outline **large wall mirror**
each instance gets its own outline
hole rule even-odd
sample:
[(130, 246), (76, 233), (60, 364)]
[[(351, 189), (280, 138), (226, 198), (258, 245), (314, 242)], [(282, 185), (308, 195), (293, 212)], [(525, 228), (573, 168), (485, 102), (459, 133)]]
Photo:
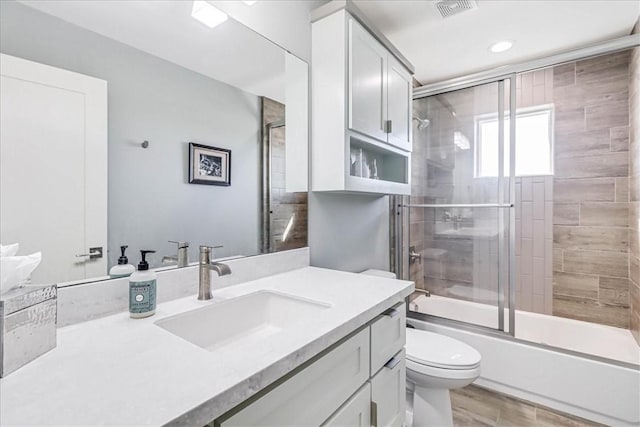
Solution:
[[(0, 1), (0, 51), (2, 55), (0, 159), (1, 163), (0, 237), (2, 245), (20, 243), (20, 256), (41, 251), (43, 260), (32, 276), (32, 283), (70, 284), (105, 279), (126, 244), (130, 264), (138, 264), (141, 248), (157, 251), (148, 258), (153, 268), (169, 268), (176, 265), (177, 245), (169, 241), (189, 242), (189, 263), (197, 262), (199, 245), (222, 245), (215, 253), (216, 258), (246, 256), (307, 246), (308, 64), (231, 18), (212, 27), (194, 18), (197, 7), (209, 7), (208, 2), (179, 1), (48, 1)], [(85, 255), (97, 253), (101, 247), (102, 257)], [(212, 12), (204, 9), (205, 22)]]

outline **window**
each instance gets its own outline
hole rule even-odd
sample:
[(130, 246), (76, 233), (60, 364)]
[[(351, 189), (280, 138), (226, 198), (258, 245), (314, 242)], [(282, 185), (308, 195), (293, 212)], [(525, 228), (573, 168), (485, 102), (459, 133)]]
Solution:
[[(516, 139), (515, 168), (516, 176), (545, 175), (552, 174), (552, 109), (547, 107), (519, 112), (516, 115)], [(488, 118), (480, 118), (476, 120), (477, 143), (476, 150), (476, 177), (498, 177), (498, 166), (499, 160), (498, 143), (499, 139), (498, 130), (498, 119), (495, 115)], [(504, 137), (505, 141), (504, 158), (504, 176), (509, 176), (509, 170), (510, 132), (509, 131), (510, 121), (507, 116), (504, 123)]]

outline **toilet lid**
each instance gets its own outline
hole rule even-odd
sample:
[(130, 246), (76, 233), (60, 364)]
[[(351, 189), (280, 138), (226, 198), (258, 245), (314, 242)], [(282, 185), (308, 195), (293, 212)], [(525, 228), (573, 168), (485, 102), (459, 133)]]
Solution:
[(414, 362), (429, 366), (447, 369), (470, 369), (478, 366), (481, 360), (481, 356), (479, 352), (470, 346), (458, 340), (439, 334), (407, 327), (406, 332), (406, 358)]

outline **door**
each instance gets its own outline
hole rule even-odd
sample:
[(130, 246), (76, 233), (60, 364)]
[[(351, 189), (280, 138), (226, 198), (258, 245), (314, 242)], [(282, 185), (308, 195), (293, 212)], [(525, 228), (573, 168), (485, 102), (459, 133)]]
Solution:
[[(42, 262), (32, 275), (32, 283), (58, 283), (106, 275), (107, 211), (107, 86), (105, 81), (41, 64), (2, 54), (0, 58), (0, 171), (0, 234), (3, 244), (20, 243), (20, 255), (42, 251)], [(105, 252), (103, 257), (92, 259), (87, 256), (76, 256), (87, 254), (92, 247), (101, 247)]]
[(384, 125), (386, 118), (386, 68), (387, 54), (384, 48), (363, 28), (351, 18), (349, 22), (349, 110), (349, 128), (370, 137), (386, 142), (387, 136)]
[(410, 303), (410, 310), (427, 315), (445, 318), (497, 330), (513, 333), (513, 311), (512, 288), (515, 259), (514, 237), (511, 231), (515, 229), (513, 151), (505, 142), (512, 129), (508, 126), (511, 78), (415, 99), (413, 112), (417, 119), (413, 129), (412, 186), (408, 206), (408, 238), (403, 243), (407, 257), (409, 277), (423, 293)]
[(412, 119), (411, 105), (412, 87), (412, 80), (411, 76), (398, 61), (389, 56), (387, 70), (387, 99), (388, 143), (407, 151), (411, 151), (412, 133), (412, 129), (411, 125)]

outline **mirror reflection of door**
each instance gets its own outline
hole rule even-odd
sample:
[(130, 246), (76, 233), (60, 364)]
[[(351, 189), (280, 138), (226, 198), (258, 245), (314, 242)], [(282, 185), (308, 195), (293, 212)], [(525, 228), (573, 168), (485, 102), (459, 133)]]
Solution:
[(307, 246), (307, 192), (287, 192), (286, 185), (286, 140), (285, 105), (268, 98), (263, 98), (262, 102), (264, 127), (263, 132), (263, 177), (264, 181), (263, 192), (264, 208), (263, 219), (264, 223), (263, 236), (263, 252), (273, 252), (298, 248)]
[(106, 254), (107, 230), (107, 84), (103, 80), (2, 54), (1, 59), (0, 124), (0, 238), (3, 244), (20, 243), (19, 256), (42, 251), (42, 261), (31, 277), (32, 283), (58, 283), (106, 275), (106, 257), (91, 258), (87, 255), (91, 247), (102, 247)]

